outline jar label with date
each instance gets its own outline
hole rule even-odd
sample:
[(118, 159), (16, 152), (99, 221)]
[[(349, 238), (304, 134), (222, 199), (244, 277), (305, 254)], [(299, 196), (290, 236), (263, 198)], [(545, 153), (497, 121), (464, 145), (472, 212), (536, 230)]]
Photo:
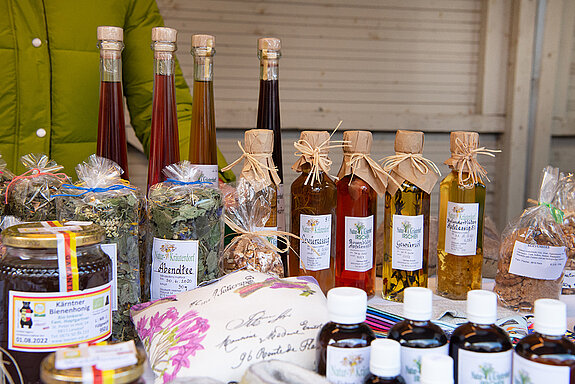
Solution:
[(477, 254), (477, 239), (479, 211), (479, 203), (457, 203), (448, 201), (447, 205), (445, 239), (445, 250), (447, 253), (459, 256), (470, 256)]
[(515, 241), (511, 262), (509, 268), (509, 273), (536, 279), (549, 280), (557, 280), (561, 275), (566, 262), (565, 246), (554, 246), (531, 244), (527, 244), (519, 241)]
[(68, 347), (83, 343), (97, 342), (108, 338), (111, 333), (111, 282), (101, 286), (81, 291), (65, 292), (27, 292), (9, 291), (8, 326), (8, 349), (13, 350), (31, 352), (45, 352), (54, 351), (59, 348)]
[(407, 271), (416, 271), (423, 268), (423, 237), (424, 215), (413, 216), (393, 215), (392, 222), (392, 268)]
[(448, 355), (448, 345), (447, 344), (434, 348), (417, 348), (402, 346), (401, 349), (401, 375), (405, 380), (406, 384), (419, 383), (421, 374), (421, 360), (424, 355), (434, 355), (438, 354), (443, 355)]
[(513, 353), (513, 383), (535, 383), (570, 384), (570, 366), (561, 366), (549, 365), (535, 362), (522, 357), (516, 353)]
[(304, 266), (306, 270), (316, 271), (330, 268), (331, 250), (331, 236), (332, 232), (331, 225), (332, 219), (331, 214), (321, 215), (310, 215), (300, 214), (300, 269)]
[(326, 377), (330, 384), (363, 384), (366, 378), (370, 373), (369, 367), (370, 361), (370, 347), (352, 348), (344, 348), (328, 345), (326, 353)]
[(475, 352), (459, 348), (458, 353), (458, 363), (457, 361), (458, 370), (457, 374), (459, 383), (481, 384), (507, 384), (511, 383), (512, 355), (512, 350), (501, 352), (490, 353), (480, 352)]
[(366, 217), (345, 217), (345, 271), (364, 272), (368, 271), (373, 267), (374, 255), (373, 243), (374, 235), (374, 215)]
[(170, 240), (154, 238), (152, 252), (151, 291), (151, 300), (156, 300), (182, 292), (190, 290), (197, 287), (198, 257), (198, 252), (199, 244), (197, 240)]

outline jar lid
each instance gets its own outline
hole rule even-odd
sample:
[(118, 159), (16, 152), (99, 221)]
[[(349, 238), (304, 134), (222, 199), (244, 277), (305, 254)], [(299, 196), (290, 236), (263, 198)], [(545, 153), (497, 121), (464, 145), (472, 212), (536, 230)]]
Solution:
[(49, 221), (44, 221), (14, 225), (3, 230), (1, 236), (3, 245), (19, 248), (37, 249), (52, 248), (57, 248), (58, 238), (58, 233), (75, 233), (76, 246), (86, 246), (96, 244), (102, 242), (106, 236), (103, 228), (91, 222), (67, 221), (69, 222)]

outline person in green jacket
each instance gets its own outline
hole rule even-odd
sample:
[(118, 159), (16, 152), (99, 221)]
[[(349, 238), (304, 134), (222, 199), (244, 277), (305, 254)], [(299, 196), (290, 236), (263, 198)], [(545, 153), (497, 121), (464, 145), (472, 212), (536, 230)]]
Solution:
[[(132, 126), (146, 153), (149, 149), (153, 88), (153, 53), (151, 47), (151, 28), (164, 25), (155, 0), (109, 0), (87, 1), (70, 0), (56, 1), (26, 0), (0, 0), (0, 52), (3, 73), (0, 77), (0, 153), (10, 169), (18, 174), (25, 171), (19, 160), (21, 156), (30, 153), (44, 153), (64, 167), (64, 171), (70, 175), (74, 174), (74, 167), (96, 151), (99, 98), (99, 52), (96, 34), (97, 27), (101, 25), (118, 26), (124, 28), (123, 75), (123, 87)], [(178, 63), (176, 63), (176, 93), (181, 159), (188, 159), (192, 97)], [(224, 181), (232, 181), (234, 173), (219, 174)], [(226, 165), (222, 155), (218, 152), (220, 168)]]

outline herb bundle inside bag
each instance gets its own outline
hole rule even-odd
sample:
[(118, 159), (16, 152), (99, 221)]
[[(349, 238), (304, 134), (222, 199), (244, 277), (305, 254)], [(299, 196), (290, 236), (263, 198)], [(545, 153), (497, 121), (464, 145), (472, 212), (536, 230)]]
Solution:
[(140, 302), (140, 262), (138, 242), (139, 234), (138, 224), (140, 208), (139, 191), (121, 178), (122, 170), (115, 162), (92, 154), (86, 162), (79, 164), (76, 168), (79, 182), (75, 184), (62, 184), (61, 194), (56, 197), (59, 220), (90, 221), (104, 228), (106, 235), (103, 248), (106, 253), (116, 256), (116, 295), (112, 302), (113, 316), (112, 338), (119, 340), (128, 340), (136, 338), (136, 333), (130, 318), (130, 306)]
[(164, 167), (163, 173), (168, 177), (166, 181), (152, 186), (148, 193), (148, 203), (149, 243), (145, 261), (146, 287), (150, 288), (150, 298), (155, 300), (193, 289), (202, 282), (211, 280), (219, 276), (219, 258), (223, 236), (223, 200), (220, 191), (199, 180), (203, 173), (187, 160)]
[(552, 205), (563, 212), (563, 219), (561, 226), (565, 236), (566, 244), (567, 262), (565, 268), (562, 286), (562, 295), (571, 295), (575, 294), (575, 174), (567, 174), (560, 179), (557, 192)]
[(7, 169), (7, 163), (2, 159), (0, 154), (0, 215), (3, 218), (4, 215), (8, 214), (6, 208), (6, 194), (7, 188), (14, 176), (12, 172)]
[(54, 197), (62, 184), (69, 181), (68, 175), (59, 172), (64, 168), (43, 154), (30, 154), (22, 156), (21, 161), (28, 170), (21, 175), (14, 177), (7, 187), (6, 196), (6, 201), (9, 212), (21, 221), (38, 221), (57, 220), (56, 204)]

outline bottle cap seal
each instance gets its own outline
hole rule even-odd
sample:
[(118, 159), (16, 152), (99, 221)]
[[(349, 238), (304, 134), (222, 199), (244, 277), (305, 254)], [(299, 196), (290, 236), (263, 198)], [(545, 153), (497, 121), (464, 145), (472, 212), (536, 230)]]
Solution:
[(429, 289), (421, 287), (410, 287), (405, 289), (404, 294), (404, 301), (403, 308), (404, 316), (406, 319), (418, 321), (427, 321), (431, 319), (432, 313), (432, 291)]
[(154, 27), (156, 28), (152, 28), (152, 41), (167, 42), (175, 43), (177, 39), (177, 30), (172, 28), (164, 27)]
[(119, 27), (109, 26), (100, 26), (98, 27), (97, 28), (97, 39), (100, 40), (106, 40), (123, 41), (123, 29)]
[(421, 384), (454, 384), (453, 365), (453, 360), (449, 355), (431, 354), (429, 355), (423, 355), (421, 362), (421, 373), (420, 380)]
[(281, 40), (278, 38), (267, 37), (269, 38), (262, 38), (258, 39), (258, 49), (261, 50), (273, 50), (277, 51), (281, 49)]
[(472, 290), (467, 293), (467, 318), (469, 322), (486, 325), (495, 323), (497, 319), (497, 296), (494, 292), (483, 290)]
[(201, 34), (197, 34), (192, 36), (191, 41), (192, 48), (200, 48), (205, 47), (210, 48), (214, 47), (215, 43), (215, 37), (212, 35)]
[(372, 341), (370, 353), (370, 370), (372, 374), (381, 377), (395, 377), (401, 373), (401, 362), (400, 364), (401, 348), (398, 341), (390, 339), (377, 339)]
[(537, 299), (534, 304), (534, 331), (545, 335), (560, 336), (565, 334), (567, 324), (566, 317), (566, 304), (558, 300), (550, 299)]
[(366, 292), (358, 288), (346, 287), (337, 287), (328, 291), (327, 298), (327, 304), (330, 321), (340, 324), (358, 324), (364, 322), (366, 318), (367, 304), (367, 297)]

